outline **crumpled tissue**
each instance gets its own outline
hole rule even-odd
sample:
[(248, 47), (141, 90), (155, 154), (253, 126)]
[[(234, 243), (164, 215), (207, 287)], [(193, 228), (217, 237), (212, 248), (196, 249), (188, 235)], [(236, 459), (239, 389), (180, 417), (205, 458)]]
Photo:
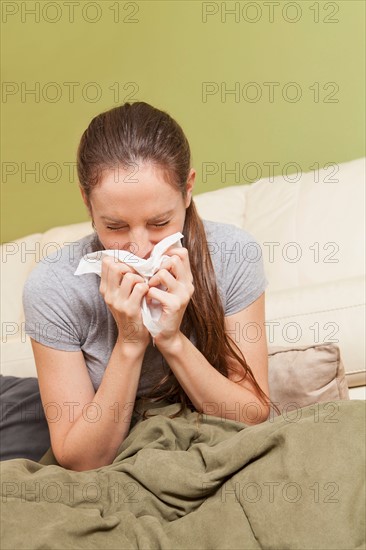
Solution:
[[(107, 249), (98, 251), (84, 255), (73, 275), (81, 275), (89, 273), (95, 273), (101, 276), (102, 262), (102, 257), (106, 255), (111, 256), (129, 265), (144, 278), (147, 283), (153, 275), (159, 270), (164, 259), (170, 257), (164, 254), (170, 247), (182, 247), (180, 239), (183, 238), (183, 233), (177, 232), (163, 239), (154, 247), (150, 256), (148, 259), (142, 259), (128, 251)], [(153, 337), (153, 344), (155, 345), (154, 339), (156, 335), (160, 333), (162, 329), (159, 322), (162, 311), (162, 305), (158, 301), (153, 299), (148, 307), (144, 296), (141, 308), (143, 323)], [(164, 290), (168, 290), (162, 284), (156, 287)]]

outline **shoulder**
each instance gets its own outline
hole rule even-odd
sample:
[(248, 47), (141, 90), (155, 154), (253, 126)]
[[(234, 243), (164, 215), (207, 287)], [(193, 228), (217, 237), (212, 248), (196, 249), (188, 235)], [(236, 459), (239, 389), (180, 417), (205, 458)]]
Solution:
[(249, 232), (232, 224), (202, 220), (204, 224), (210, 256), (216, 275), (219, 291), (222, 297), (225, 315), (231, 315), (243, 309), (258, 298), (268, 284), (264, 270), (263, 256), (261, 248), (255, 237)]
[[(98, 275), (91, 274), (79, 277), (73, 275), (82, 256), (100, 246), (93, 233), (77, 241), (66, 243), (62, 246), (55, 243), (47, 243), (48, 249), (53, 248), (53, 252), (45, 255), (41, 261), (33, 268), (24, 284), (22, 299), (25, 321), (25, 332), (39, 342), (53, 348), (68, 351), (78, 351), (86, 341), (93, 319), (94, 313), (97, 317), (103, 306), (98, 288)], [(103, 309), (102, 315), (106, 314)]]
[(256, 241), (255, 237), (249, 232), (245, 229), (237, 226), (233, 224), (202, 219), (206, 234), (206, 236), (218, 241), (239, 239), (244, 242)]
[(254, 261), (262, 255), (260, 246), (255, 236), (243, 228), (231, 224), (220, 222), (216, 222), (209, 220), (202, 220), (205, 230), (208, 245), (210, 252), (211, 258), (214, 264), (229, 265), (233, 263)]
[[(31, 289), (34, 292), (38, 291), (41, 292), (46, 288), (52, 289), (56, 283), (65, 289), (73, 286), (76, 282), (77, 277), (74, 277), (74, 273), (78, 265), (80, 260), (85, 254), (99, 250), (103, 248), (96, 234), (93, 233), (75, 241), (60, 244), (54, 243), (48, 243), (47, 247), (52, 248), (52, 252), (43, 257), (30, 272), (25, 282), (24, 289), (24, 293)], [(80, 284), (80, 280), (77, 280), (78, 284)]]

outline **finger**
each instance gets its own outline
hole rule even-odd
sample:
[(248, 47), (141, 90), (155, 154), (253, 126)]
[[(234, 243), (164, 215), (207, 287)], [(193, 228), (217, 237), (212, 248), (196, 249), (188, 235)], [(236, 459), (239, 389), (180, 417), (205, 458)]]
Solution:
[(118, 292), (120, 298), (127, 299), (131, 296), (134, 291), (136, 286), (138, 286), (138, 291), (142, 290), (141, 284), (148, 292), (149, 287), (145, 280), (140, 275), (131, 273), (126, 273), (122, 275), (122, 280), (120, 285), (118, 288), (114, 288), (114, 292)]
[(174, 275), (177, 280), (181, 282), (192, 283), (193, 281), (193, 276), (191, 270), (187, 253), (182, 252), (180, 257), (176, 254), (163, 260), (161, 267), (166, 269)]
[(186, 277), (186, 271), (181, 259), (176, 255), (164, 259), (161, 264), (160, 269), (166, 269), (170, 273), (178, 280), (184, 280)]
[(108, 280), (109, 272), (113, 259), (109, 256), (103, 256), (101, 262), (101, 281), (99, 289), (102, 294), (104, 295), (108, 285)]
[(102, 278), (99, 290), (107, 304), (110, 303), (114, 303), (117, 299), (128, 300), (133, 290), (134, 284), (145, 282), (144, 278), (140, 275), (132, 272), (129, 267), (120, 262), (115, 262), (112, 257), (109, 256), (102, 259)]
[(118, 302), (124, 310), (130, 317), (139, 316), (141, 306), (143, 297), (149, 292), (149, 287), (147, 283), (143, 282), (135, 282), (132, 287), (131, 292), (127, 291), (127, 295), (123, 297), (120, 293), (118, 296)]
[(187, 249), (183, 247), (179, 248), (176, 248), (172, 249), (165, 253), (165, 255), (172, 257), (176, 256), (179, 257), (184, 267), (185, 272), (190, 275), (189, 276), (190, 281), (192, 279), (191, 275), (191, 271), (189, 258), (189, 254)]
[(127, 306), (126, 306), (131, 314), (136, 315), (140, 315), (140, 310), (142, 306), (142, 299), (146, 296), (150, 289), (146, 282), (139, 282), (134, 285), (131, 293), (128, 299)]
[(114, 256), (109, 255), (105, 255), (102, 259), (102, 268), (104, 263), (107, 267), (111, 267), (115, 266), (123, 272), (128, 272), (137, 273), (137, 272), (133, 267), (122, 261)]
[(170, 272), (165, 269), (161, 269), (149, 280), (148, 284), (150, 288), (159, 286), (161, 284), (168, 288), (166, 292), (177, 292), (181, 283), (177, 281), (177, 280)]
[(133, 287), (130, 296), (135, 298), (141, 302), (142, 298), (148, 293), (150, 289), (149, 285), (145, 282), (137, 282)]
[(106, 285), (114, 287), (120, 286), (124, 275), (127, 273), (133, 273), (138, 275), (135, 270), (134, 270), (128, 265), (111, 256), (104, 256), (102, 259), (102, 278), (104, 278)]
[(115, 288), (108, 287), (104, 296), (105, 301), (108, 305), (112, 304), (117, 309), (126, 313), (131, 316), (138, 314), (142, 298), (149, 290), (148, 284), (137, 275), (131, 273), (127, 273), (120, 287)]
[(141, 303), (144, 296), (149, 292), (150, 288), (148, 284), (144, 282), (139, 282), (141, 283), (135, 283), (132, 288), (132, 290), (129, 296), (129, 297), (137, 307), (138, 310), (141, 306)]
[(179, 298), (175, 295), (154, 287), (149, 289), (147, 296), (148, 303), (150, 303), (152, 299), (156, 300), (163, 306), (167, 306), (171, 308), (171, 309), (175, 309), (179, 307), (180, 303)]
[(182, 260), (184, 264), (189, 263), (189, 254), (187, 249), (183, 247), (178, 247), (180, 248), (173, 248), (165, 252), (165, 255), (171, 256), (175, 255), (179, 256)]
[[(159, 290), (158, 296), (161, 296), (160, 292), (165, 292), (165, 294), (169, 294), (175, 298), (179, 300), (179, 303), (187, 303), (191, 298), (194, 292), (194, 287), (191, 281), (186, 282), (182, 282), (178, 281), (167, 271), (164, 269), (159, 271), (156, 275), (155, 283), (151, 284), (151, 278), (148, 284), (151, 291)], [(161, 284), (166, 287), (166, 290), (155, 288)], [(149, 298), (154, 297), (154, 295), (148, 294)]]

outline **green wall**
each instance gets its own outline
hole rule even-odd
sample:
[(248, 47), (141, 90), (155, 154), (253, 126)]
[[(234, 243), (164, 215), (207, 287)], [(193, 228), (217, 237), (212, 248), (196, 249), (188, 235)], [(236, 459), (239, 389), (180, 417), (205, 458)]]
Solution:
[(352, 0), (280, 2), (108, 1), (91, 2), (80, 0), (74, 3), (49, 1), (33, 2), (2, 1), (2, 178), (1, 243), (56, 226), (89, 220), (78, 188), (75, 167), (76, 148), (81, 135), (93, 116), (128, 99), (146, 101), (169, 112), (182, 126), (190, 142), (197, 179), (195, 194), (225, 186), (251, 182), (269, 175), (268, 163), (277, 163), (273, 173), (307, 171), (315, 167), (351, 160), (365, 155), (365, 45), (364, 40), (365, 2)]

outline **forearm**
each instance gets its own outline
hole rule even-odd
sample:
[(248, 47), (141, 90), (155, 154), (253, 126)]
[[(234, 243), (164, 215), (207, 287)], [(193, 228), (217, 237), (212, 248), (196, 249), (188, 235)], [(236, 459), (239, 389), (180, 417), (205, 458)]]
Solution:
[(206, 414), (234, 420), (248, 424), (257, 424), (267, 419), (269, 410), (268, 406), (265, 406), (253, 392), (230, 380), (215, 369), (202, 354), (184, 334), (180, 332), (174, 340), (169, 342), (157, 342), (157, 346), (169, 365), (175, 376), (197, 410)]
[(75, 422), (65, 439), (61, 461), (65, 468), (81, 471), (100, 467), (112, 463), (119, 447), (128, 433), (137, 392), (143, 358), (143, 353), (139, 353), (131, 347), (127, 349), (117, 342), (114, 348), (99, 387), (90, 405)]

